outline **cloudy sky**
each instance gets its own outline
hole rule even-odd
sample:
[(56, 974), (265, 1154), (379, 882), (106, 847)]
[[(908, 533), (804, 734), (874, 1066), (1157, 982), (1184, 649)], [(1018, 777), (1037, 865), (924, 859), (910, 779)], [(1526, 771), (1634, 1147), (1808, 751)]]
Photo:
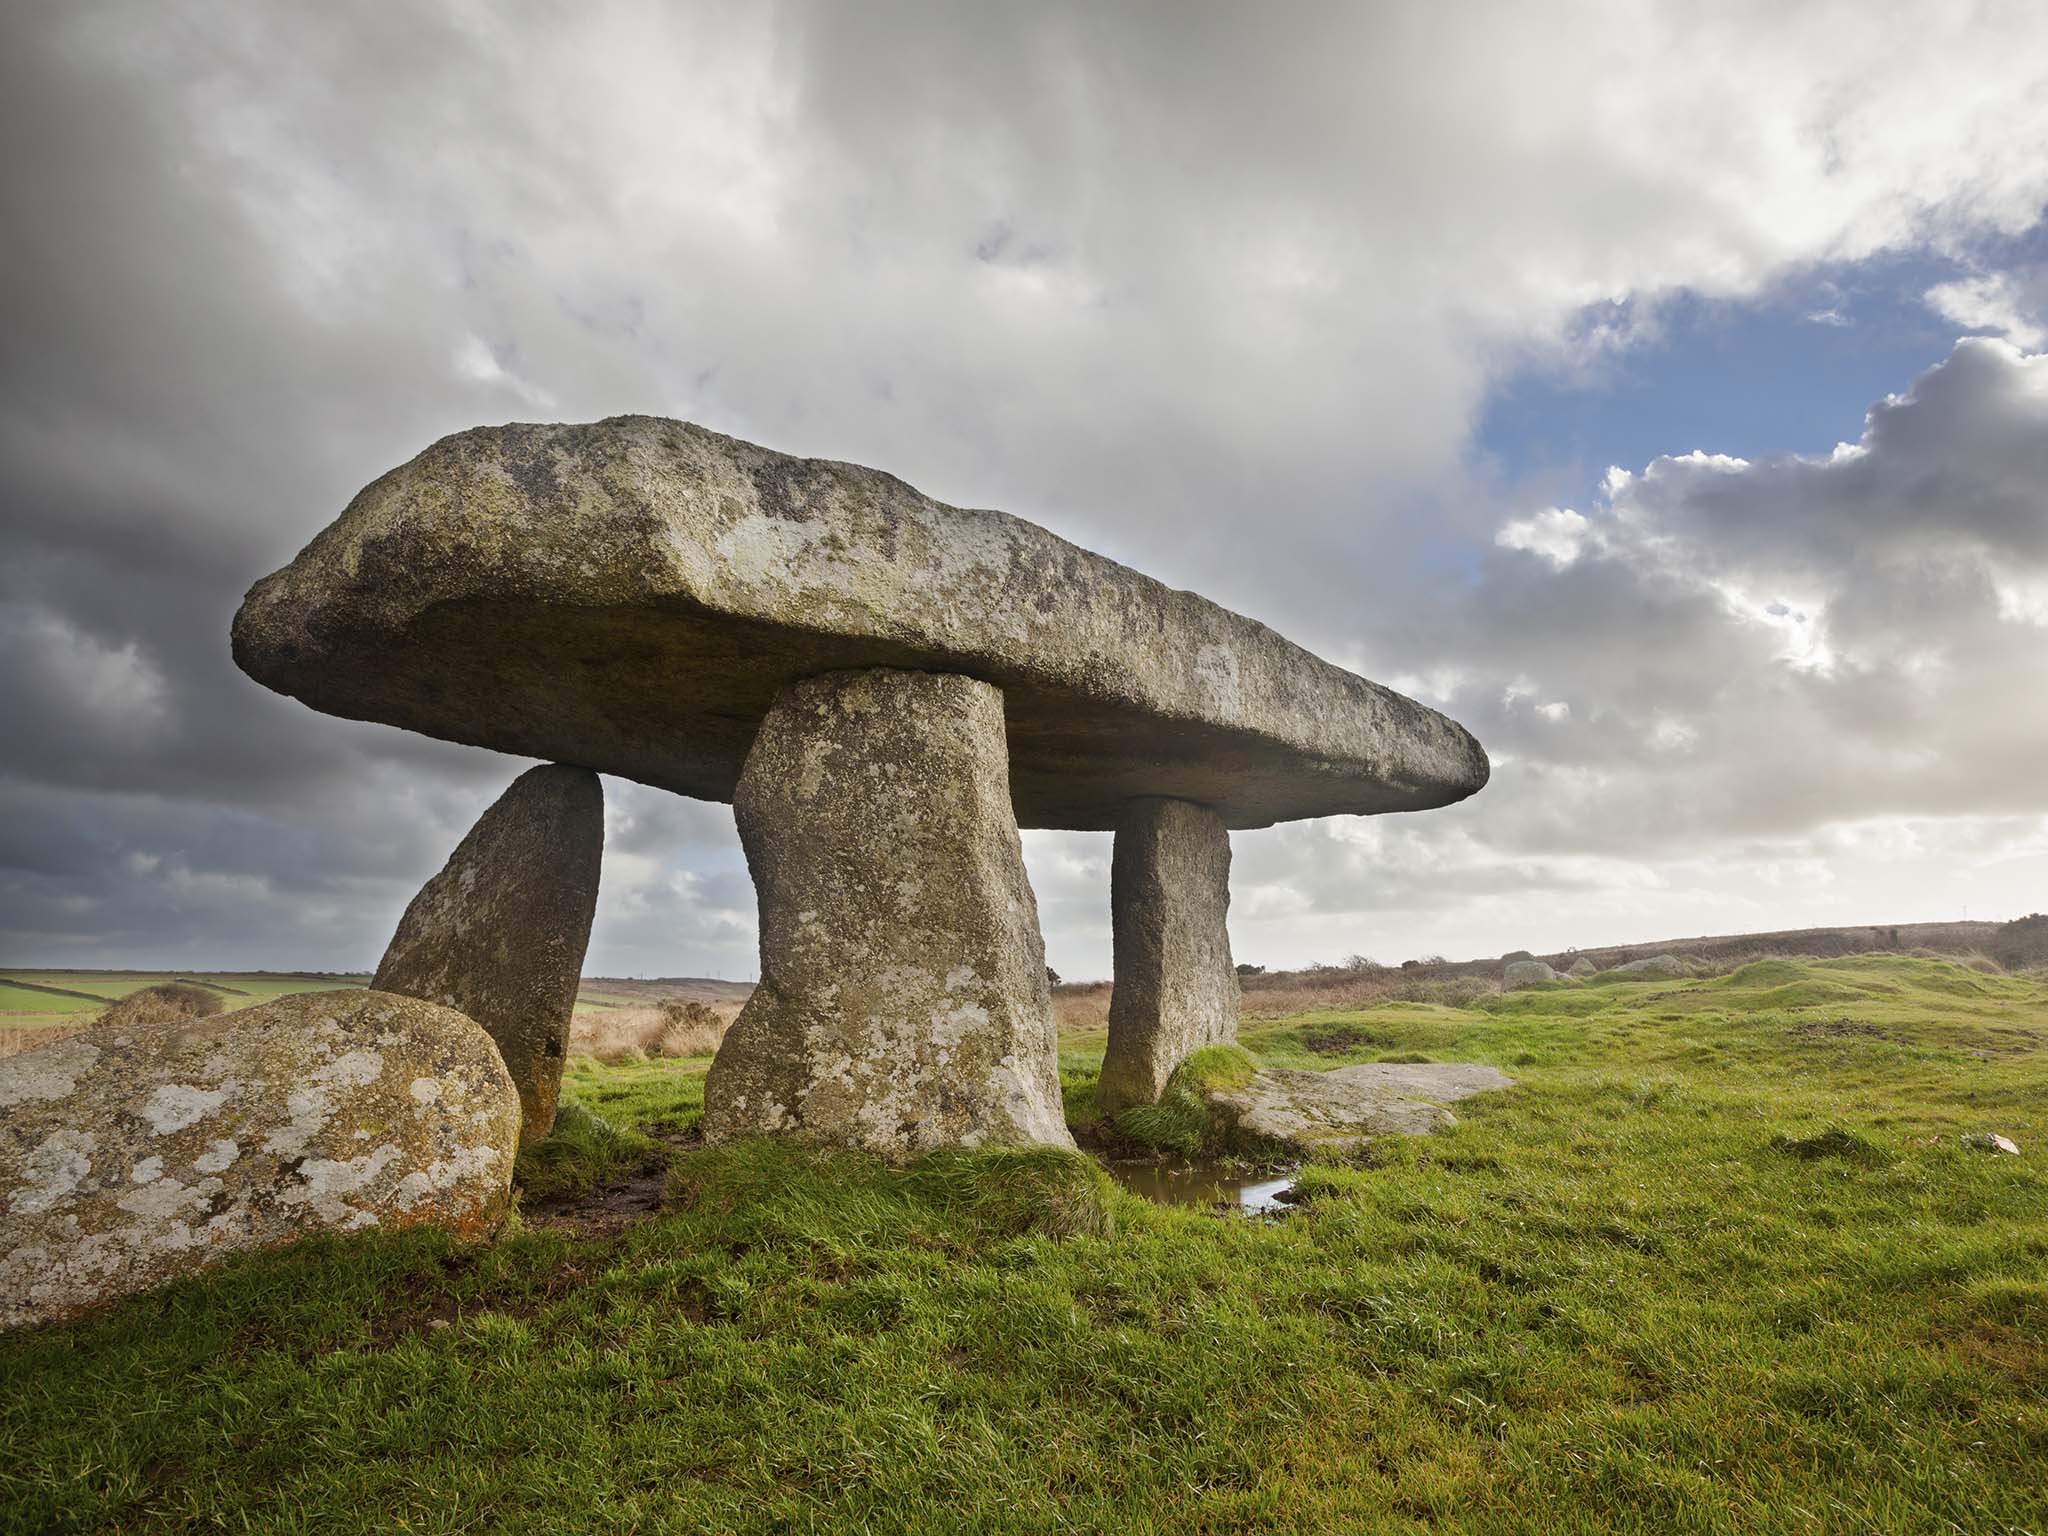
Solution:
[[(2008, 916), (2048, 906), (2048, 23), (2037, 3), (1381, 6), (304, 3), (255, 7), (27, 0), (0, 18), (0, 548), (0, 963), (298, 968), (372, 966), (405, 902), (522, 762), (307, 712), (233, 670), (226, 625), (246, 586), (286, 560), (366, 482), (443, 434), (477, 423), (667, 413), (787, 451), (877, 464), (953, 504), (1000, 507), (1240, 610), (1460, 718), (1493, 753), (1491, 786), (1443, 813), (1307, 823), (1237, 836), (1233, 944), (1250, 961), (1472, 954), (1808, 924)], [(609, 846), (590, 971), (754, 975), (752, 896), (727, 810), (608, 780)], [(1026, 835), (1052, 961), (1070, 976), (1109, 973), (1106, 836)]]

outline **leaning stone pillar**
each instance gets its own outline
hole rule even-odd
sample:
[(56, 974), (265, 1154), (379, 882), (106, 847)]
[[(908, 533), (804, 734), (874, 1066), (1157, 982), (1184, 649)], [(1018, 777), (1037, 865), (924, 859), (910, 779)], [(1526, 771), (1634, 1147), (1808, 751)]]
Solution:
[(1043, 947), (1011, 803), (1002, 694), (967, 676), (878, 669), (823, 674), (785, 687), (768, 713), (746, 760), (733, 805), (760, 904), (761, 982), (721, 1045), (706, 1082), (704, 1128), (709, 1141), (777, 1131), (902, 1159), (939, 1147), (1029, 1143), (1072, 1144), (1063, 1116)]
[(371, 983), (374, 990), (397, 993), (452, 1007), (480, 1024), (495, 1042), (520, 1096), (523, 1141), (544, 1137), (555, 1121), (569, 1030), (598, 893), (604, 831), (602, 788), (595, 772), (556, 763), (527, 771), (492, 805), (408, 907)]
[(1175, 799), (1145, 798), (1130, 802), (1115, 832), (1111, 889), (1114, 969), (1107, 1050), (1097, 1092), (1098, 1106), (1108, 1115), (1135, 1104), (1156, 1102), (1174, 1068), (1197, 1048), (1236, 1040), (1241, 996), (1226, 927), (1230, 849), (1228, 830), (1214, 809)]

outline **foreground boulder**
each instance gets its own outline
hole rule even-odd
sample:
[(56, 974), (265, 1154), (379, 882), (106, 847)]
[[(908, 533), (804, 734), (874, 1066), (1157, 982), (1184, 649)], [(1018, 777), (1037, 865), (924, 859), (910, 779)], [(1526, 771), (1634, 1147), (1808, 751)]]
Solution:
[(1002, 696), (985, 682), (944, 674), (875, 670), (827, 674), (790, 687), (762, 728), (739, 786), (736, 817), (759, 896), (762, 980), (725, 1037), (705, 1082), (704, 1130), (709, 1140), (780, 1131), (902, 1159), (941, 1147), (1033, 1143), (1073, 1145), (1063, 1117), (1049, 988), (1035, 907), (1009, 805)]
[(598, 892), (604, 834), (603, 792), (596, 773), (555, 763), (527, 771), (490, 807), (408, 907), (372, 981), (372, 988), (442, 1004), (478, 1022), (495, 1042), (521, 1098), (524, 1140), (543, 1139), (554, 1124), (572, 1017)]
[(238, 1252), (277, 1246), (315, 1232), (435, 1223), (467, 1236), (487, 1231), (506, 1211), (519, 1124), (519, 1099), (492, 1042), (479, 1026), (456, 1012), (417, 999), (353, 990), (300, 994), (237, 1013), (152, 1028), (100, 1028), (0, 1062), (0, 1328), (44, 1322), (199, 1271)]
[(1505, 966), (1503, 974), (1503, 988), (1510, 991), (1559, 980), (1558, 972), (1546, 962), (1530, 959), (1511, 962)]
[(1265, 1068), (1241, 1086), (1210, 1089), (1206, 1095), (1211, 1110), (1235, 1143), (1279, 1145), (1299, 1151), (1346, 1151), (1376, 1136), (1429, 1134), (1456, 1121), (1443, 1105), (1478, 1093), (1512, 1087), (1515, 1081), (1491, 1066), (1454, 1063), (1370, 1063), (1323, 1071)]
[(786, 685), (824, 670), (905, 667), (973, 675), (1003, 690), (1015, 813), (1022, 826), (1113, 829), (1131, 798), (1158, 794), (1210, 806), (1234, 829), (1311, 816), (1425, 809), (1464, 799), (1487, 781), (1488, 758), (1468, 732), (1435, 710), (1320, 659), (1263, 625), (1003, 514), (947, 507), (877, 469), (790, 457), (679, 421), (629, 415), (589, 424), (482, 427), (446, 438), (372, 484), (288, 566), (253, 587), (234, 622), (234, 658), (255, 680), (325, 711), (527, 756), (571, 762), (701, 798), (730, 802), (755, 732)]

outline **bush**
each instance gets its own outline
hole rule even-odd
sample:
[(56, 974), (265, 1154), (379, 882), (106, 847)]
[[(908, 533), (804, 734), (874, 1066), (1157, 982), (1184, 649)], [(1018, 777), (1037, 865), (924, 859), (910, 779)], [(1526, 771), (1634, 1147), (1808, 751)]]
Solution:
[(2021, 970), (2048, 967), (2048, 915), (2033, 914), (2002, 925), (1995, 933), (1988, 947), (1991, 958), (2006, 970)]
[(194, 983), (173, 982), (147, 987), (115, 1002), (99, 1016), (98, 1024), (128, 1027), (152, 1027), (184, 1022), (217, 1014), (223, 1010), (222, 998), (216, 993)]
[(670, 998), (652, 1006), (612, 1008), (578, 1015), (572, 1025), (570, 1053), (591, 1056), (608, 1063), (660, 1058), (700, 1057), (715, 1054), (731, 1022), (730, 1012), (699, 1002)]

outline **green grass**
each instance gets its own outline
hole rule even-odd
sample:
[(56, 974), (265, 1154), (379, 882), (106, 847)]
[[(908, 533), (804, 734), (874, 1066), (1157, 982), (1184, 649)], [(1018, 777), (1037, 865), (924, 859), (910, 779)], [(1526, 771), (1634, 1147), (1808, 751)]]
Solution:
[(1189, 1156), (1222, 1152), (1222, 1128), (1215, 1121), (1203, 1096), (1208, 1090), (1236, 1088), (1252, 1080), (1259, 1065), (1243, 1047), (1216, 1044), (1193, 1052), (1174, 1070), (1156, 1104), (1128, 1107), (1114, 1118), (1116, 1133), (1139, 1146)]
[[(15, 1531), (1037, 1531), (2048, 1532), (2048, 989), (1927, 960), (1864, 958), (1500, 997), (1475, 1010), (1404, 1004), (1250, 1027), (1244, 1044), (1263, 1061), (1307, 1067), (1404, 1055), (1494, 1062), (1523, 1086), (1461, 1103), (1455, 1129), (1305, 1169), (1298, 1211), (1266, 1224), (1142, 1204), (1061, 1153), (955, 1154), (904, 1171), (770, 1142), (677, 1153), (665, 1212), (601, 1241), (528, 1227), (476, 1248), (422, 1232), (327, 1241), (238, 1264), (81, 1324), (0, 1341), (0, 1529)], [(700, 1114), (702, 1063), (573, 1064), (570, 1091), (621, 1130), (673, 1134)], [(1070, 1040), (1063, 1064), (1070, 1114), (1091, 1112), (1090, 1043)], [(2008, 1134), (2020, 1158), (1966, 1149), (1963, 1135)]]
[[(67, 1015), (61, 1022), (74, 1023), (70, 1015), (97, 1013), (105, 1004), (147, 987), (180, 980), (199, 982), (220, 994), (224, 1009), (236, 1010), (297, 993), (360, 985), (367, 979), (337, 980), (291, 975), (200, 972), (151, 972), (0, 969), (0, 1013), (0, 1023), (6, 1014)], [(26, 982), (87, 996), (69, 996), (12, 985), (8, 982)]]

